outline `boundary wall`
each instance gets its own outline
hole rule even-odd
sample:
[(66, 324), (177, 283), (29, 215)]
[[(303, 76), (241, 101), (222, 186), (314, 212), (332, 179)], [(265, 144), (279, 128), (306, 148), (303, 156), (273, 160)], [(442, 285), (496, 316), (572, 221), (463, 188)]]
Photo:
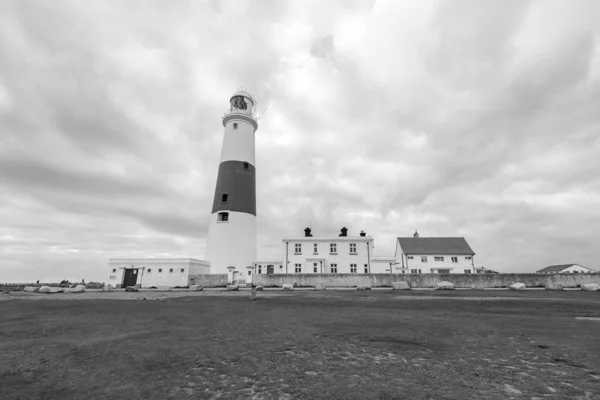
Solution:
[(195, 285), (201, 285), (207, 288), (222, 287), (226, 287), (228, 283), (228, 274), (199, 274), (195, 275), (188, 275), (188, 286)]
[(523, 283), (528, 287), (543, 287), (549, 283), (557, 283), (566, 288), (575, 288), (583, 284), (600, 283), (600, 273), (580, 274), (541, 274), (532, 273), (528, 274), (392, 274), (271, 274), (253, 275), (252, 280), (253, 285), (268, 287), (280, 287), (284, 284), (290, 284), (300, 287), (312, 287), (319, 283), (327, 287), (354, 287), (360, 285), (369, 285), (373, 287), (391, 287), (392, 282), (409, 281), (411, 286), (415, 288), (435, 288), (437, 283), (444, 281), (452, 282), (459, 288), (483, 289), (488, 288), (505, 288), (517, 282)]

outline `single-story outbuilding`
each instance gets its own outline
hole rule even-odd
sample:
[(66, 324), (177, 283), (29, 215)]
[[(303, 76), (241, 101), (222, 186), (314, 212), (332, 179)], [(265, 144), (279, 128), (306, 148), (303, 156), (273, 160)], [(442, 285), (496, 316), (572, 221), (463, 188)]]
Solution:
[(123, 288), (129, 286), (136, 286), (144, 288), (163, 286), (178, 287), (185, 287), (189, 285), (188, 280), (190, 276), (210, 273), (210, 263), (203, 260), (188, 258), (158, 258), (154, 259), (109, 259), (109, 278), (108, 283), (117, 288)]

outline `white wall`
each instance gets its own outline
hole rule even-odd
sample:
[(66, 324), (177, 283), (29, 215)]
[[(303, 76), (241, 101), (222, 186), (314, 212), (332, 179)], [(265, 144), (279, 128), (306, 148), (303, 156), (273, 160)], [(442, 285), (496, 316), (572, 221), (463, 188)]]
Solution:
[(121, 285), (123, 281), (124, 273), (126, 268), (132, 268), (138, 270), (137, 284), (144, 288), (155, 286), (187, 286), (190, 270), (193, 274), (204, 273), (208, 273), (209, 267), (208, 263), (200, 260), (188, 259), (113, 259), (109, 261), (108, 273), (109, 277), (108, 283), (114, 286)]
[(210, 262), (210, 274), (225, 274), (229, 273), (228, 266), (235, 266), (237, 271), (247, 271), (246, 267), (253, 265), (253, 261), (257, 259), (257, 238), (256, 217), (252, 214), (236, 212), (229, 212), (229, 222), (217, 222), (217, 213), (211, 214), (205, 260)]
[[(395, 263), (394, 257), (376, 257), (371, 259), (371, 273), (390, 273), (389, 269), (391, 264)], [(392, 268), (401, 267), (401, 265), (392, 265)], [(400, 273), (402, 270), (394, 270), (394, 273)]]
[[(337, 273), (351, 273), (351, 264), (356, 264), (357, 269), (356, 273), (365, 274), (365, 266), (370, 264), (369, 256), (373, 253), (373, 239), (369, 237), (357, 237), (334, 237), (330, 238), (318, 237), (307, 237), (289, 238), (283, 239), (282, 244), (283, 273), (286, 273), (286, 241), (287, 243), (287, 273), (290, 274), (296, 273), (296, 264), (300, 264), (300, 273), (306, 273), (310, 274), (315, 273), (313, 264), (317, 263), (317, 273), (332, 273), (332, 264), (337, 264)], [(336, 243), (336, 254), (330, 253), (330, 244)], [(350, 254), (350, 244), (356, 244), (356, 254)], [(301, 252), (297, 255), (295, 251), (296, 244), (301, 244)], [(317, 244), (317, 252), (314, 251), (314, 244)]]
[[(413, 269), (421, 270), (420, 273), (437, 273), (437, 269), (448, 269), (450, 273), (475, 273), (472, 263), (472, 260), (467, 258), (472, 256), (468, 255), (428, 255), (404, 255), (404, 264), (407, 269), (407, 273), (411, 273)], [(443, 257), (443, 261), (436, 261), (435, 257)], [(421, 257), (426, 257), (427, 261), (423, 262)], [(451, 261), (453, 257), (456, 257), (456, 262)]]
[[(254, 166), (255, 166), (255, 134), (254, 128), (251, 123), (239, 118), (228, 119), (225, 128), (220, 162), (229, 161), (239, 161), (248, 162)], [(238, 129), (233, 129), (234, 123), (238, 123)]]

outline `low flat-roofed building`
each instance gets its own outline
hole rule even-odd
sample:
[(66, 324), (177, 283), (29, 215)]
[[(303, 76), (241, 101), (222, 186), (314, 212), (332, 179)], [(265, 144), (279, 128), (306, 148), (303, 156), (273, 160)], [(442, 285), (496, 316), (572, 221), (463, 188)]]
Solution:
[(207, 261), (190, 258), (147, 258), (141, 259), (127, 258), (109, 259), (108, 283), (117, 288), (123, 288), (129, 286), (136, 286), (144, 288), (163, 286), (178, 287), (183, 287), (188, 286), (188, 279), (190, 275), (194, 275), (209, 274), (211, 264)]

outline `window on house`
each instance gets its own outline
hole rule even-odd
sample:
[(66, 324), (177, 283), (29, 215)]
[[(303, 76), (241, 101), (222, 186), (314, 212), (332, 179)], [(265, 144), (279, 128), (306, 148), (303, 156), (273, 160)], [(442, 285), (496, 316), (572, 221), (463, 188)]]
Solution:
[(464, 272), (466, 274), (470, 274), (471, 272), (471, 270), (469, 269), (465, 269)]
[(227, 212), (221, 212), (219, 213), (218, 214), (218, 221), (221, 222), (228, 222), (229, 213)]
[(151, 273), (152, 271), (153, 270), (149, 268), (148, 270), (147, 268), (147, 273)]
[(427, 256), (421, 256), (421, 262), (426, 263), (428, 260)]
[(168, 271), (171, 273), (173, 273), (174, 270), (172, 268)]
[(415, 257), (411, 256), (407, 256), (408, 257), (406, 258), (411, 260)]
[(458, 261), (458, 257), (451, 257), (452, 264), (453, 263), (457, 263)]
[(356, 273), (357, 271), (357, 264), (350, 264), (350, 272), (352, 273)]
[(183, 268), (179, 271), (182, 273), (186, 272), (185, 271), (185, 269)]
[(437, 270), (439, 274), (448, 274), (450, 273), (450, 269), (439, 269)]
[(350, 252), (351, 254), (355, 254), (356, 252), (356, 244), (354, 243), (350, 243)]
[(233, 129), (238, 129), (238, 123), (234, 122), (233, 125)]
[(367, 274), (368, 272), (368, 264), (364, 264), (364, 273)]
[(301, 273), (301, 264), (295, 264), (295, 273)]
[(244, 162), (243, 166), (244, 164), (244, 169), (249, 169), (249, 163), (248, 162)]
[(331, 264), (330, 267), (331, 273), (337, 273), (337, 264)]
[(444, 261), (444, 257), (434, 257), (434, 261)]
[(160, 274), (162, 271), (162, 269), (159, 268), (158, 271)]
[(295, 254), (301, 254), (302, 250), (301, 245), (300, 243), (296, 243), (295, 246)]
[(314, 254), (318, 254), (318, 245), (316, 242), (314, 245)]
[(313, 263), (313, 269), (314, 273), (317, 273), (318, 271), (318, 265), (317, 263)]
[(465, 258), (466, 260), (470, 260), (473, 258), (470, 256), (466, 256)]
[(248, 271), (248, 275), (250, 276), (251, 275), (251, 271)]
[(115, 273), (116, 273), (116, 269), (113, 269), (112, 272)]
[(330, 253), (332, 254), (336, 254), (337, 252), (337, 244), (335, 243), (331, 243), (330, 246)]
[(261, 274), (262, 272), (262, 267), (260, 264), (258, 267), (258, 274)]
[(411, 274), (419, 274), (421, 273), (421, 269), (411, 269)]
[(226, 203), (228, 200), (228, 194), (222, 194), (222, 203)]

